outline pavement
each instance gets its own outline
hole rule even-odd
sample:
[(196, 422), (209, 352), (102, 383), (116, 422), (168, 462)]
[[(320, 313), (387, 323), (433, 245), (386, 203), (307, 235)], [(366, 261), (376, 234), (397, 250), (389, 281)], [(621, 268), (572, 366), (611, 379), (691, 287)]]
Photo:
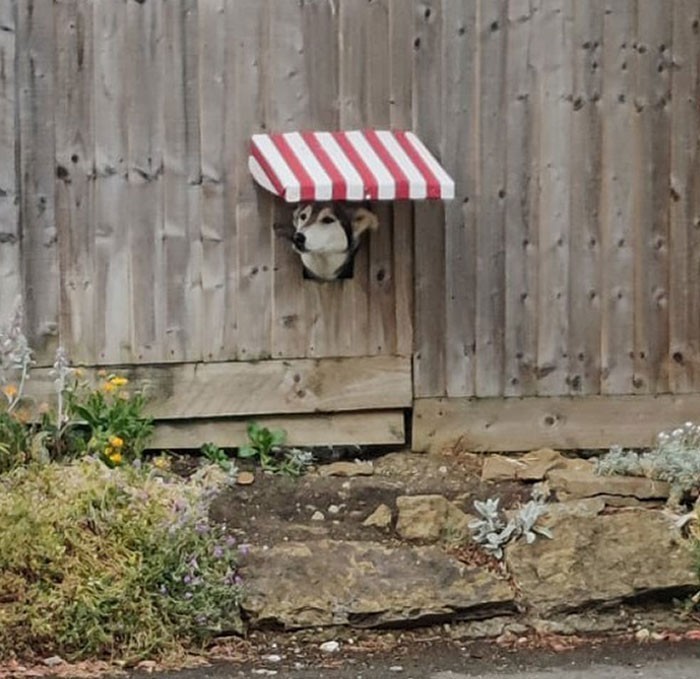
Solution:
[[(700, 675), (700, 642), (685, 642), (677, 644), (610, 644), (584, 647), (561, 653), (542, 651), (497, 652), (490, 654), (488, 650), (461, 649), (439, 643), (429, 649), (381, 657), (338, 659), (338, 668), (317, 666), (333, 664), (334, 661), (312, 664), (297, 663), (297, 668), (272, 666), (263, 662), (249, 667), (223, 664), (219, 666), (169, 673), (159, 674), (159, 679), (256, 679), (260, 677), (273, 677), (277, 679), (698, 679)], [(132, 679), (141, 679), (147, 675), (133, 675)]]

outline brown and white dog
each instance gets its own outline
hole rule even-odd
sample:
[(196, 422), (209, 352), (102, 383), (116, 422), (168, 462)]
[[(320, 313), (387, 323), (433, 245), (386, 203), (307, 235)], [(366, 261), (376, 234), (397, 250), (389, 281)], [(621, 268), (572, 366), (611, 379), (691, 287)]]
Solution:
[(291, 240), (293, 248), (300, 256), (307, 274), (312, 278), (325, 281), (330, 281), (347, 277), (351, 274), (354, 257), (360, 245), (362, 234), (369, 230), (377, 230), (379, 221), (374, 214), (364, 207), (352, 207), (344, 203), (307, 203), (299, 205), (294, 211), (291, 229), (287, 227), (282, 234)]

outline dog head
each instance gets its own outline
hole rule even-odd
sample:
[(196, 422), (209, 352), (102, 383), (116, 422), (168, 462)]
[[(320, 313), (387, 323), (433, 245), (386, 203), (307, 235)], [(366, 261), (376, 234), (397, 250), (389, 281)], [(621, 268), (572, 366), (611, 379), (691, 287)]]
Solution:
[(291, 237), (294, 250), (299, 254), (307, 271), (312, 277), (323, 280), (335, 280), (342, 277), (351, 268), (353, 259), (361, 241), (362, 234), (369, 230), (375, 230), (378, 226), (377, 216), (364, 207), (353, 208), (343, 204), (321, 203), (300, 204), (295, 210), (293, 216), (293, 230)]

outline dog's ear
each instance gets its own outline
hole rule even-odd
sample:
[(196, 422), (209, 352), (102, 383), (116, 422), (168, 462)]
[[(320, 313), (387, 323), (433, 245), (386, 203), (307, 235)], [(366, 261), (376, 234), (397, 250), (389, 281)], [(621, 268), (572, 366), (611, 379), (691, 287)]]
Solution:
[(356, 242), (364, 232), (368, 230), (377, 230), (379, 223), (377, 216), (369, 210), (363, 207), (359, 207), (353, 214), (351, 224), (353, 237)]

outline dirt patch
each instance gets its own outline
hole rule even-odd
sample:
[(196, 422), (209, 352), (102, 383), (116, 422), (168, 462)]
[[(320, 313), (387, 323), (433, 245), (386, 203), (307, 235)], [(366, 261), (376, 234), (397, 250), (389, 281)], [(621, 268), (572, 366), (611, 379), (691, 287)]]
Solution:
[(473, 501), (497, 496), (501, 498), (502, 507), (508, 508), (530, 498), (530, 485), (515, 482), (485, 483), (480, 482), (481, 460), (478, 456), (464, 453), (433, 455), (413, 454), (409, 452), (393, 452), (373, 459), (374, 474), (370, 476), (345, 477), (323, 476), (316, 471), (298, 479), (255, 471), (255, 482), (251, 485), (230, 488), (214, 501), (210, 514), (215, 521), (226, 524), (230, 531), (246, 541), (256, 544), (269, 545), (288, 540), (323, 539), (364, 540), (395, 542), (393, 535), (378, 528), (362, 526), (366, 518), (382, 503), (395, 510), (396, 498), (403, 495), (439, 494), (452, 501), (465, 512), (473, 512)]

